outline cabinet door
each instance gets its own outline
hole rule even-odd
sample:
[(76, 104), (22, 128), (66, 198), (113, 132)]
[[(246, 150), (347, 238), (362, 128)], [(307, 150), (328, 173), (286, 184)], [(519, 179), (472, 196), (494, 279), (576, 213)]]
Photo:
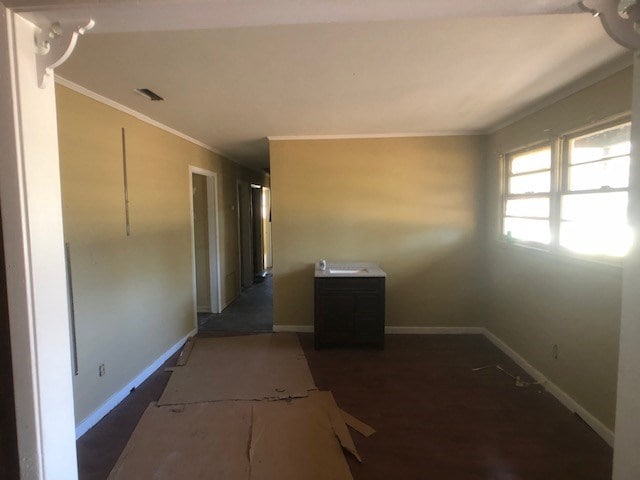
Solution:
[(379, 335), (384, 327), (384, 324), (381, 318), (381, 314), (383, 307), (380, 294), (358, 294), (355, 298), (354, 331), (359, 335), (366, 336)]
[(328, 343), (348, 342), (351, 338), (353, 330), (353, 321), (356, 308), (356, 298), (350, 294), (344, 294), (332, 293), (320, 295), (318, 307), (319, 309), (319, 321), (316, 327), (323, 343)]

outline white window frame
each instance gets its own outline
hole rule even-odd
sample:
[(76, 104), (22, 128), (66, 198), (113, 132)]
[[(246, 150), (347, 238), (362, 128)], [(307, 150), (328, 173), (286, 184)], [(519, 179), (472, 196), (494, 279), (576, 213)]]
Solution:
[[(617, 117), (565, 132), (547, 140), (534, 143), (510, 151), (501, 155), (501, 166), (500, 193), (501, 205), (498, 236), (500, 242), (509, 246), (525, 248), (532, 250), (601, 263), (620, 265), (625, 256), (619, 257), (575, 252), (560, 245), (561, 203), (563, 195), (583, 193), (590, 193), (629, 192), (629, 187), (574, 191), (569, 190), (568, 181), (570, 146), (571, 139), (576, 138), (630, 123), (631, 119), (629, 114)], [(551, 151), (551, 173), (549, 222), (550, 226), (550, 243), (546, 244), (529, 240), (524, 240), (513, 238), (509, 239), (504, 233), (504, 223), (506, 216), (506, 206), (508, 198), (533, 198), (537, 196), (545, 196), (545, 194), (521, 195), (515, 194), (509, 194), (508, 184), (510, 176), (510, 160), (515, 156), (539, 149), (549, 147)]]
[[(554, 170), (554, 166), (558, 163), (554, 161), (554, 149), (552, 143), (548, 142), (539, 142), (510, 152), (503, 156), (502, 181), (502, 203), (499, 236), (507, 243), (544, 249), (548, 248), (550, 245), (530, 240), (516, 239), (509, 239), (504, 233), (504, 223), (506, 217), (507, 201), (510, 199), (521, 199), (549, 197), (550, 205), (550, 209), (549, 222), (551, 227), (551, 216), (553, 208), (552, 196), (554, 191), (554, 180), (556, 176)], [(550, 148), (551, 163), (549, 168), (550, 174), (550, 188), (549, 192), (515, 194), (509, 193), (509, 181), (511, 177), (521, 175), (519, 174), (515, 175), (511, 174), (511, 162), (513, 158), (527, 153), (543, 149)], [(523, 173), (523, 175), (548, 171), (546, 169)], [(545, 218), (521, 217), (517, 218), (543, 219)], [(551, 242), (553, 242), (553, 230), (550, 226), (551, 230)]]

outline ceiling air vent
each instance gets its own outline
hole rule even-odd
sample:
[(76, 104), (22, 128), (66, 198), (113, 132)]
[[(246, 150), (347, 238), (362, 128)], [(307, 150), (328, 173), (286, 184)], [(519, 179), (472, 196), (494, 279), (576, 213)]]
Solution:
[(152, 101), (164, 101), (164, 98), (147, 88), (141, 88), (139, 89), (135, 89), (135, 92), (139, 94)]

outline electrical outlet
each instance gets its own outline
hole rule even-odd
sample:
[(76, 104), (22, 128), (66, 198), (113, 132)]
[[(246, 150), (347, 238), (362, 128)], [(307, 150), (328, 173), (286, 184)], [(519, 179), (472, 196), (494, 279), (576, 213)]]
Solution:
[(104, 376), (106, 372), (105, 366), (104, 362), (103, 364), (100, 364), (98, 368), (99, 377), (100, 377)]
[(552, 357), (554, 360), (558, 360), (559, 353), (558, 352), (558, 345), (556, 344), (554, 344), (552, 348)]

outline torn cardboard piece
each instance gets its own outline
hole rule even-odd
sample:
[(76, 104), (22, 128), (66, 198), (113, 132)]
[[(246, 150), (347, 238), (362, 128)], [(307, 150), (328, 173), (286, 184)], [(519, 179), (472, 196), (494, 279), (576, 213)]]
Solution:
[(343, 448), (360, 458), (331, 392), (311, 392), (309, 397), (288, 401), (228, 401), (182, 405), (158, 406), (153, 403), (148, 407), (110, 475), (108, 480), (160, 479), (164, 480), (201, 479), (232, 480), (327, 480), (353, 480), (343, 452)]
[(343, 419), (346, 424), (361, 434), (366, 437), (373, 435), (376, 431), (370, 426), (341, 409), (340, 410)]
[(194, 336), (188, 338), (184, 346), (183, 347), (178, 359), (175, 366), (184, 366), (187, 362), (196, 340)]
[(163, 405), (206, 402), (228, 400), (253, 400), (307, 397), (309, 391), (316, 388), (304, 354), (295, 334), (280, 333), (231, 337), (200, 338), (196, 339), (185, 365), (174, 370), (158, 404)]
[[(362, 464), (362, 459), (358, 453), (352, 438), (350, 434), (340, 409), (337, 405), (331, 392), (325, 391), (310, 392), (309, 403), (315, 403), (322, 404), (322, 406), (329, 417), (332, 427), (342, 447), (349, 452)], [(304, 398), (295, 403), (301, 404), (304, 403)]]
[[(288, 402), (279, 401), (271, 402), (256, 402), (253, 411), (253, 422), (249, 454), (251, 474), (250, 480), (301, 480), (324, 480), (328, 479), (343, 480), (351, 480), (352, 476), (342, 450), (345, 441), (350, 449), (359, 458), (345, 424), (340, 422), (349, 439), (344, 437), (344, 433), (336, 430), (332, 417), (337, 418), (341, 416), (330, 392), (312, 392), (311, 397), (298, 399)], [(316, 393), (329, 395), (313, 395)]]

